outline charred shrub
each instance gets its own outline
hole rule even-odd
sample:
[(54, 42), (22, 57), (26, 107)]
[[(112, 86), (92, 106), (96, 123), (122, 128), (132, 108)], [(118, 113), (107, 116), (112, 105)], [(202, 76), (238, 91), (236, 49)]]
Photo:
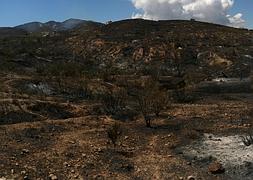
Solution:
[(195, 94), (194, 96), (194, 86), (190, 84), (187, 83), (189, 82), (185, 82), (183, 83), (178, 85), (178, 86), (174, 91), (173, 95), (173, 99), (177, 102), (182, 103), (190, 103), (194, 102), (197, 98)]
[(50, 82), (50, 84), (53, 88), (55, 92), (55, 93), (65, 95), (63, 96), (72, 99), (70, 100), (75, 100), (91, 98), (91, 92), (89, 89), (90, 78), (89, 74), (87, 74), (86, 70), (87, 68), (82, 64), (75, 62), (58, 62), (47, 66), (44, 71), (39, 74), (44, 76), (43, 81), (48, 82)]
[(39, 121), (40, 119), (39, 117), (33, 114), (31, 114), (26, 112), (20, 111), (13, 111), (9, 112), (5, 114), (0, 114), (0, 125), (11, 124), (15, 124), (25, 122), (32, 122)]
[(110, 90), (110, 91), (105, 93), (101, 98), (102, 103), (104, 111), (109, 115), (119, 115), (123, 110), (124, 112), (125, 106), (126, 108), (126, 103), (127, 95), (124, 89), (120, 89), (116, 90)]
[(161, 91), (160, 90), (156, 92), (157, 96), (153, 101), (152, 107), (153, 105), (153, 110), (155, 114), (158, 117), (159, 116), (161, 111), (168, 107), (170, 103), (170, 98), (168, 96), (167, 92)]
[(159, 116), (160, 112), (168, 107), (169, 103), (169, 98), (167, 92), (164, 91), (159, 89), (159, 85), (155, 82), (147, 82), (139, 91), (137, 96), (138, 104), (139, 109), (143, 116), (147, 127), (151, 127), (151, 115), (154, 114), (157, 116)]
[(253, 136), (251, 135), (247, 135), (249, 136), (243, 136), (241, 137), (242, 139), (243, 144), (246, 146), (251, 146), (253, 143)]
[(36, 104), (28, 107), (28, 111), (29, 110), (33, 112), (37, 113), (43, 116), (53, 119), (65, 119), (73, 117), (74, 115), (71, 113), (69, 108), (65, 106), (58, 104), (48, 103), (40, 102)]
[(192, 102), (193, 98), (189, 93), (186, 88), (179, 88), (181, 89), (176, 89), (174, 92), (174, 93), (173, 97), (176, 102), (183, 103), (188, 103)]
[(109, 139), (112, 143), (114, 146), (115, 148), (117, 144), (117, 143), (120, 138), (122, 134), (122, 129), (120, 124), (118, 123), (114, 123), (107, 131), (107, 135)]

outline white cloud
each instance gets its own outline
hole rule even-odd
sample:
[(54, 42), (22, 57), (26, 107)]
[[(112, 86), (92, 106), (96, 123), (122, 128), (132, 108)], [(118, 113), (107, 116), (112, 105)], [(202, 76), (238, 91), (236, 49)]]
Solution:
[(133, 18), (140, 18), (156, 20), (177, 19), (189, 19), (193, 18), (197, 20), (216, 23), (226, 25), (237, 27), (244, 27), (245, 22), (242, 18), (242, 14), (240, 13), (233, 15), (229, 15), (228, 12), (234, 5), (234, 0), (131, 0), (136, 9), (140, 10), (140, 13), (133, 14)]

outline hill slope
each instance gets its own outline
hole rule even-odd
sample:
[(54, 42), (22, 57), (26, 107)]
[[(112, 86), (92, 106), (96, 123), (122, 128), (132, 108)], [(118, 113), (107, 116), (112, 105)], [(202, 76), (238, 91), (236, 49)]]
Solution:
[(230, 76), (238, 76), (240, 73), (237, 68), (245, 69), (247, 75), (252, 62), (253, 52), (253, 32), (246, 29), (237, 29), (219, 25), (212, 24), (193, 21), (151, 21), (136, 19), (138, 20), (125, 20), (109, 24), (89, 33), (82, 34), (70, 38), (69, 42), (74, 51), (78, 54), (89, 59), (94, 59), (102, 61), (113, 61), (123, 68), (129, 68), (133, 65), (136, 67), (151, 65), (157, 62), (165, 69), (176, 63), (180, 63), (184, 66), (191, 65), (195, 65), (206, 72), (211, 70), (210, 74), (216, 73), (218, 69), (224, 71)]
[[(222, 74), (229, 77), (248, 76), (251, 70), (253, 53), (253, 31), (191, 21), (164, 21), (124, 20), (106, 25), (93, 23), (78, 26), (68, 31), (32, 33), (13, 28), (0, 28), (0, 170), (0, 179), (208, 179), (252, 179), (252, 146), (245, 147), (252, 144), (253, 108), (253, 97), (249, 79), (231, 78), (229, 82), (211, 81), (198, 83), (198, 78), (213, 78)], [(188, 77), (194, 75), (195, 82), (187, 84)], [(67, 27), (76, 26), (67, 21)], [(56, 22), (48, 22), (52, 27)], [(151, 124), (152, 128), (145, 127)], [(148, 75), (156, 78), (151, 79)]]
[(14, 28), (6, 27), (0, 27), (0, 38), (6, 37), (19, 36), (24, 36), (28, 33), (26, 31)]
[(99, 23), (84, 21), (71, 19), (61, 23), (51, 21), (45, 24), (37, 23), (32, 23), (27, 25), (28, 29), (35, 31), (39, 26), (39, 31), (51, 31), (54, 29), (71, 29), (68, 31), (61, 31), (52, 33), (47, 35), (38, 33), (27, 35), (26, 31), (15, 28), (10, 28), (11, 31), (2, 30), (1, 36), (8, 34), (19, 34), (23, 37), (5, 39), (0, 46), (0, 56), (5, 59), (6, 52), (10, 52), (8, 59), (21, 59), (32, 67), (31, 62), (36, 61), (34, 64), (38, 65), (36, 57), (41, 57), (55, 61), (60, 60), (77, 61), (86, 65), (88, 61), (93, 63), (98, 68), (102, 68), (109, 66), (129, 74), (136, 74), (145, 75), (156, 72), (162, 75), (170, 76), (181, 75), (187, 72), (200, 73), (209, 78), (214, 78), (223, 75), (230, 77), (249, 76), (251, 70), (253, 55), (253, 31), (245, 29), (239, 29), (213, 24), (205, 23), (194, 21), (152, 21), (137, 19), (125, 20), (111, 23), (106, 25)]

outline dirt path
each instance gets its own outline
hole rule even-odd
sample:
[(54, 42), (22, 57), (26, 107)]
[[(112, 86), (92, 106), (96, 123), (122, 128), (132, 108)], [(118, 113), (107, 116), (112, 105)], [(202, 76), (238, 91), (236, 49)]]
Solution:
[(170, 155), (167, 155), (163, 154), (159, 151), (160, 143), (160, 138), (158, 135), (152, 134), (151, 136), (147, 136), (148, 140), (149, 139), (147, 144), (146, 146), (146, 150), (136, 158), (135, 163), (138, 168), (137, 169), (137, 176), (142, 175), (140, 176), (145, 177), (148, 179), (156, 180), (160, 179), (159, 180), (164, 178), (164, 174), (166, 171), (165, 166), (170, 158)]
[(150, 155), (151, 153), (150, 161), (152, 165), (153, 167), (154, 165), (154, 169), (153, 178), (155, 179), (159, 179), (163, 178), (161, 176), (161, 169), (159, 161), (160, 162), (164, 160), (164, 158), (162, 156), (157, 153), (156, 148), (158, 144), (158, 136), (156, 136), (154, 135), (151, 139), (149, 144), (151, 145), (151, 149), (149, 151)]

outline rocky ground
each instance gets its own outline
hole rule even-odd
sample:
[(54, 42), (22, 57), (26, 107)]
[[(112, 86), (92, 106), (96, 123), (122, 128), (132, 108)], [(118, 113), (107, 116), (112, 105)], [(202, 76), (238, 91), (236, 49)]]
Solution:
[(203, 138), (197, 141), (192, 144), (186, 146), (181, 149), (184, 153), (185, 157), (187, 157), (192, 160), (197, 162), (205, 166), (218, 159), (220, 165), (216, 162), (209, 166), (209, 171), (214, 173), (220, 171), (222, 174), (226, 169), (226, 173), (233, 179), (252, 179), (252, 146), (245, 146), (242, 140), (243, 133), (239, 135), (225, 135), (227, 134), (217, 136), (212, 134), (204, 134)]
[[(226, 164), (226, 159), (217, 155), (217, 149), (210, 150), (206, 148), (218, 148), (211, 143), (201, 149), (200, 142), (207, 143), (203, 141), (209, 132), (211, 139), (221, 139), (219, 146), (224, 143), (222, 137), (238, 136), (251, 132), (252, 122), (251, 114), (253, 95), (249, 94), (217, 94), (213, 95), (203, 94), (195, 103), (174, 103), (158, 117), (152, 121), (152, 128), (146, 128), (142, 116), (137, 116), (134, 120), (124, 121), (116, 120), (109, 116), (101, 114), (97, 115), (92, 112), (92, 107), (96, 106), (96, 102), (89, 100), (84, 100), (76, 102), (67, 101), (54, 95), (43, 96), (34, 94), (30, 95), (25, 93), (21, 94), (15, 90), (14, 82), (28, 80), (30, 77), (14, 76), (1, 77), (1, 112), (5, 109), (5, 113), (1, 114), (0, 137), (0, 178), (5, 179), (211, 179), (239, 179), (246, 176), (231, 177), (230, 169)], [(116, 121), (120, 123), (122, 131), (120, 140), (115, 148), (107, 136), (107, 131)], [(204, 154), (212, 151), (213, 159), (204, 159), (199, 160), (195, 158)], [(238, 142), (238, 149), (234, 151), (242, 150), (242, 143)], [(218, 149), (225, 154), (227, 149)], [(200, 151), (196, 154), (191, 154), (193, 150)], [(246, 150), (242, 158), (248, 155)], [(225, 147), (228, 142), (224, 142)], [(215, 174), (221, 170), (220, 174)]]

